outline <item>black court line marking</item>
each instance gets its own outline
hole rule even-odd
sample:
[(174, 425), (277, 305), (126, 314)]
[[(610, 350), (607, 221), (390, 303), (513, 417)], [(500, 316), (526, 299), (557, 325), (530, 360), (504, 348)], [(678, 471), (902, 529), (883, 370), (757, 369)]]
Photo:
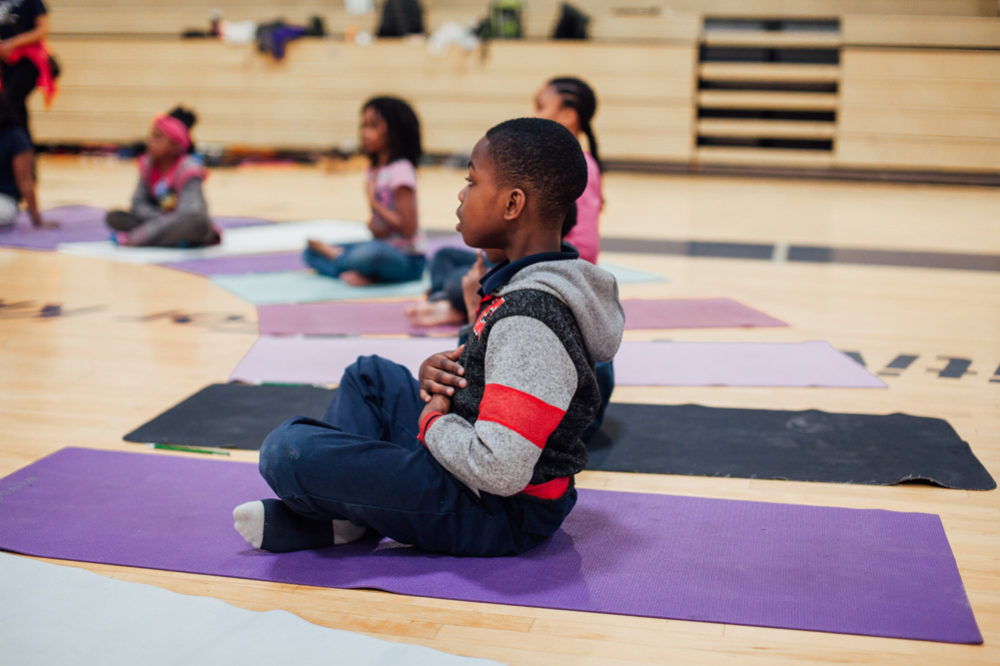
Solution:
[[(982, 271), (989, 272), (1000, 272), (1000, 255), (969, 253), (847, 248), (816, 246), (730, 242), (687, 240), (687, 241), (614, 237), (602, 237), (601, 250), (608, 252), (651, 254), (712, 258), (786, 261), (810, 263), (824, 263)], [(450, 237), (453, 232), (427, 231), (430, 237)]]
[(887, 365), (886, 368), (878, 373), (881, 376), (899, 376), (902, 372), (908, 368), (918, 359), (918, 355), (908, 354), (899, 354), (896, 358)]

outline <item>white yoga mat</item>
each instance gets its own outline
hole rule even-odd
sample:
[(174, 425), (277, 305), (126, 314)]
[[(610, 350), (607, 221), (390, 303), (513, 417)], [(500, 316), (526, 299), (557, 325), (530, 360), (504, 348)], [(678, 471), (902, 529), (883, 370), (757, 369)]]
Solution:
[(309, 239), (317, 239), (334, 244), (371, 240), (371, 234), (366, 225), (360, 222), (323, 219), (318, 220), (262, 225), (223, 230), (221, 243), (214, 246), (188, 249), (149, 247), (120, 247), (109, 240), (58, 244), (58, 251), (74, 255), (94, 257), (129, 263), (164, 263), (195, 259), (202, 259), (296, 250), (304, 250)]
[(21, 666), (137, 664), (144, 666), (189, 666), (196, 664), (244, 666), (260, 664), (305, 666), (335, 664), (382, 666), (492, 665), (497, 662), (452, 655), (428, 648), (385, 641), (358, 634), (321, 627), (280, 609), (255, 613), (212, 598), (183, 595), (149, 585), (118, 581), (82, 569), (55, 565), (0, 552), (0, 663)]

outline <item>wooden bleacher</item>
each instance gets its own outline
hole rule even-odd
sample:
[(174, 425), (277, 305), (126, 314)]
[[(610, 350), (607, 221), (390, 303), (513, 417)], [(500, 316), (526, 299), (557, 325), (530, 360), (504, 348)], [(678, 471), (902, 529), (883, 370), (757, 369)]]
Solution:
[[(207, 27), (209, 10), (219, 7), (227, 18), (304, 22), (315, 13), (323, 17), (332, 36), (351, 28), (374, 29), (377, 15), (348, 16), (342, 7), (302, 0), (205, 3), (185, 0), (154, 10), (138, 0), (68, 0), (50, 8), (53, 28), (51, 43), (63, 66), (62, 92), (51, 110), (43, 110), (38, 94), (32, 100), (34, 135), (42, 143), (125, 143), (143, 139), (151, 116), (181, 102), (195, 108), (201, 117), (195, 136), (203, 143), (232, 147), (307, 149), (350, 148), (356, 143), (358, 107), (367, 96), (390, 92), (412, 100), (422, 119), (429, 153), (466, 153), (483, 130), (503, 118), (531, 113), (530, 96), (549, 76), (572, 73), (591, 81), (601, 100), (595, 125), (605, 159), (688, 165), (1000, 173), (1000, 20), (993, 0), (829, 0), (791, 1), (679, 0), (657, 4), (658, 12), (608, 0), (577, 4), (592, 16), (589, 42), (544, 41), (555, 20), (558, 2), (531, 2), (525, 16), (526, 34), (540, 39), (492, 42), (484, 52), (431, 54), (423, 44), (406, 40), (380, 40), (365, 48), (335, 37), (294, 41), (281, 64), (248, 45), (231, 46), (207, 39), (179, 39), (182, 29)], [(486, 6), (442, 0), (424, 3), (429, 31), (447, 20), (470, 21), (485, 14)]]

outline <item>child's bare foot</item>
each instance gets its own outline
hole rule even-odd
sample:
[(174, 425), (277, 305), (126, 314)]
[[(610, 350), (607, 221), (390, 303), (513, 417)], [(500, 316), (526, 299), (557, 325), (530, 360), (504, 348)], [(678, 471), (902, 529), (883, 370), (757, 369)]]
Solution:
[(356, 271), (345, 271), (339, 275), (339, 279), (348, 285), (361, 287), (362, 286), (367, 286), (373, 283), (373, 281)]
[(343, 252), (343, 248), (329, 245), (318, 240), (310, 239), (307, 245), (309, 250), (313, 251), (315, 253), (332, 260), (339, 258)]
[(406, 309), (405, 313), (411, 324), (417, 326), (431, 326), (455, 324), (459, 325), (467, 323), (465, 314), (457, 311), (445, 300), (423, 302)]

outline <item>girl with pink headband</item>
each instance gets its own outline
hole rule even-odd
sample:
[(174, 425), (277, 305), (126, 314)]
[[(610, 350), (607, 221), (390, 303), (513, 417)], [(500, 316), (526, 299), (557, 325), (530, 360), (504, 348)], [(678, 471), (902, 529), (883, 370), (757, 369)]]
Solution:
[(215, 244), (220, 241), (220, 234), (211, 224), (202, 188), (207, 173), (201, 164), (191, 153), (192, 145), (190, 130), (196, 120), (194, 113), (178, 106), (168, 114), (158, 115), (153, 121), (145, 154), (139, 158), (140, 177), (129, 211), (110, 211), (106, 217), (106, 222), (113, 231), (112, 239), (120, 245), (145, 246), (194, 247)]

